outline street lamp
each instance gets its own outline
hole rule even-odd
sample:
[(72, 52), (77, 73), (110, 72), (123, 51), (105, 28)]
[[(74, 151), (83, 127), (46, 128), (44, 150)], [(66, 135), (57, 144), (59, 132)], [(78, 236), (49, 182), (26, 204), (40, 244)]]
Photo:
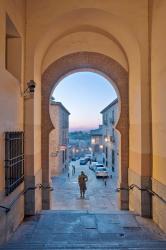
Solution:
[(108, 142), (108, 138), (107, 135), (104, 139), (105, 142)]
[(105, 136), (104, 140), (107, 144), (107, 142), (111, 142), (110, 137), (111, 136)]
[(91, 144), (95, 144), (95, 139), (93, 137), (91, 140)]

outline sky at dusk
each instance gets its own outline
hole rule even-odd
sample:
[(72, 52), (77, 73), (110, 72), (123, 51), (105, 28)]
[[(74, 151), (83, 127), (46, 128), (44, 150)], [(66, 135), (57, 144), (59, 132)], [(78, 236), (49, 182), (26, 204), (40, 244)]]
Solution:
[(108, 105), (117, 97), (116, 93), (113, 87), (107, 79), (100, 75), (96, 73), (88, 72), (77, 72), (79, 73), (74, 73), (68, 76), (61, 80), (53, 92), (53, 96), (55, 97), (55, 101), (61, 102), (67, 109), (71, 114), (69, 117), (69, 131), (84, 130), (88, 130), (92, 129), (97, 128), (102, 121), (100, 111), (104, 109)]

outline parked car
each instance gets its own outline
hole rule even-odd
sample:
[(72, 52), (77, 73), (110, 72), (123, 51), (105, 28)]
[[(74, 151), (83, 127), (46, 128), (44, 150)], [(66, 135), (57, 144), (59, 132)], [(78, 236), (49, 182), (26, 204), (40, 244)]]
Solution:
[(95, 171), (96, 177), (96, 178), (101, 177), (109, 177), (109, 175), (108, 171), (106, 167), (97, 167)]
[(78, 160), (81, 158), (78, 156), (76, 156), (75, 159)]
[(71, 157), (73, 158), (70, 160), (75, 161), (79, 160), (80, 157), (78, 156), (74, 156), (76, 157)]
[(80, 165), (86, 165), (87, 163), (87, 159), (85, 158), (81, 159), (80, 160)]
[(89, 157), (84, 156), (86, 157), (85, 158), (86, 162), (90, 161)]
[(86, 158), (90, 161), (92, 158), (91, 154), (86, 154), (85, 157)]
[(95, 171), (96, 169), (96, 164), (97, 166), (98, 162), (93, 162), (89, 165), (89, 169), (92, 169), (90, 170)]
[(105, 168), (105, 166), (101, 163), (99, 163), (97, 162), (96, 166), (96, 170), (98, 168)]

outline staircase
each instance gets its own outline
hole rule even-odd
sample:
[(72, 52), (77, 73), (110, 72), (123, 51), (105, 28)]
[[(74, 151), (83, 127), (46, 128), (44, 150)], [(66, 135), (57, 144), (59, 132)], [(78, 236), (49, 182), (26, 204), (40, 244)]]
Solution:
[(26, 219), (14, 234), (12, 238), (4, 245), (0, 247), (0, 250), (41, 250), (66, 249), (68, 250), (75, 249), (79, 250), (84, 249), (106, 249), (111, 250), (116, 249), (120, 250), (124, 249), (133, 250), (166, 250), (166, 235), (161, 232), (155, 224), (153, 224), (151, 220), (144, 219), (136, 215), (126, 211), (114, 212), (110, 214), (101, 213), (84, 211), (55, 211), (52, 210), (48, 211), (43, 211), (36, 216), (32, 217)]

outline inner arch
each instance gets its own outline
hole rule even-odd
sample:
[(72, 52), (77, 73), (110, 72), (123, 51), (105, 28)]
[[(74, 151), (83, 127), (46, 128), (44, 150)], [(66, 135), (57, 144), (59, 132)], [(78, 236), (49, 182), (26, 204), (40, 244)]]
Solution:
[[(83, 71), (72, 72), (56, 83), (51, 94), (55, 99), (56, 102), (62, 102), (63, 104), (71, 114), (70, 115), (70, 122), (69, 126), (70, 130), (79, 129), (88, 130), (93, 129), (102, 123), (101, 118), (100, 112), (116, 98), (121, 99), (117, 89), (116, 90), (110, 79), (109, 80), (98, 72), (90, 70), (81, 70)], [(54, 121), (51, 116), (52, 123)], [(119, 111), (118, 116), (119, 118)], [(89, 119), (86, 118), (89, 117)]]
[[(124, 187), (128, 186), (128, 177), (129, 155), (129, 97), (128, 99), (129, 92), (128, 73), (118, 62), (113, 59), (109, 57), (99, 53), (89, 52), (76, 52), (78, 53), (69, 54), (59, 59), (51, 64), (45, 71), (42, 75), (42, 89), (41, 87), (42, 95), (42, 139), (42, 178), (44, 185), (50, 185), (50, 173), (48, 164), (49, 160), (49, 134), (53, 128), (49, 112), (49, 100), (54, 87), (56, 82), (68, 75), (70, 73), (75, 71), (79, 71), (87, 69), (94, 69), (100, 72), (108, 77), (108, 79), (112, 79), (119, 92), (121, 103), (121, 111), (118, 123), (115, 127), (120, 131), (121, 137), (121, 168), (119, 181), (120, 187)], [(119, 204), (121, 209), (128, 209), (128, 205), (129, 199), (127, 190), (120, 191)], [(49, 209), (51, 200), (50, 199), (50, 193), (48, 189), (44, 189), (42, 195), (43, 205), (43, 209)]]

